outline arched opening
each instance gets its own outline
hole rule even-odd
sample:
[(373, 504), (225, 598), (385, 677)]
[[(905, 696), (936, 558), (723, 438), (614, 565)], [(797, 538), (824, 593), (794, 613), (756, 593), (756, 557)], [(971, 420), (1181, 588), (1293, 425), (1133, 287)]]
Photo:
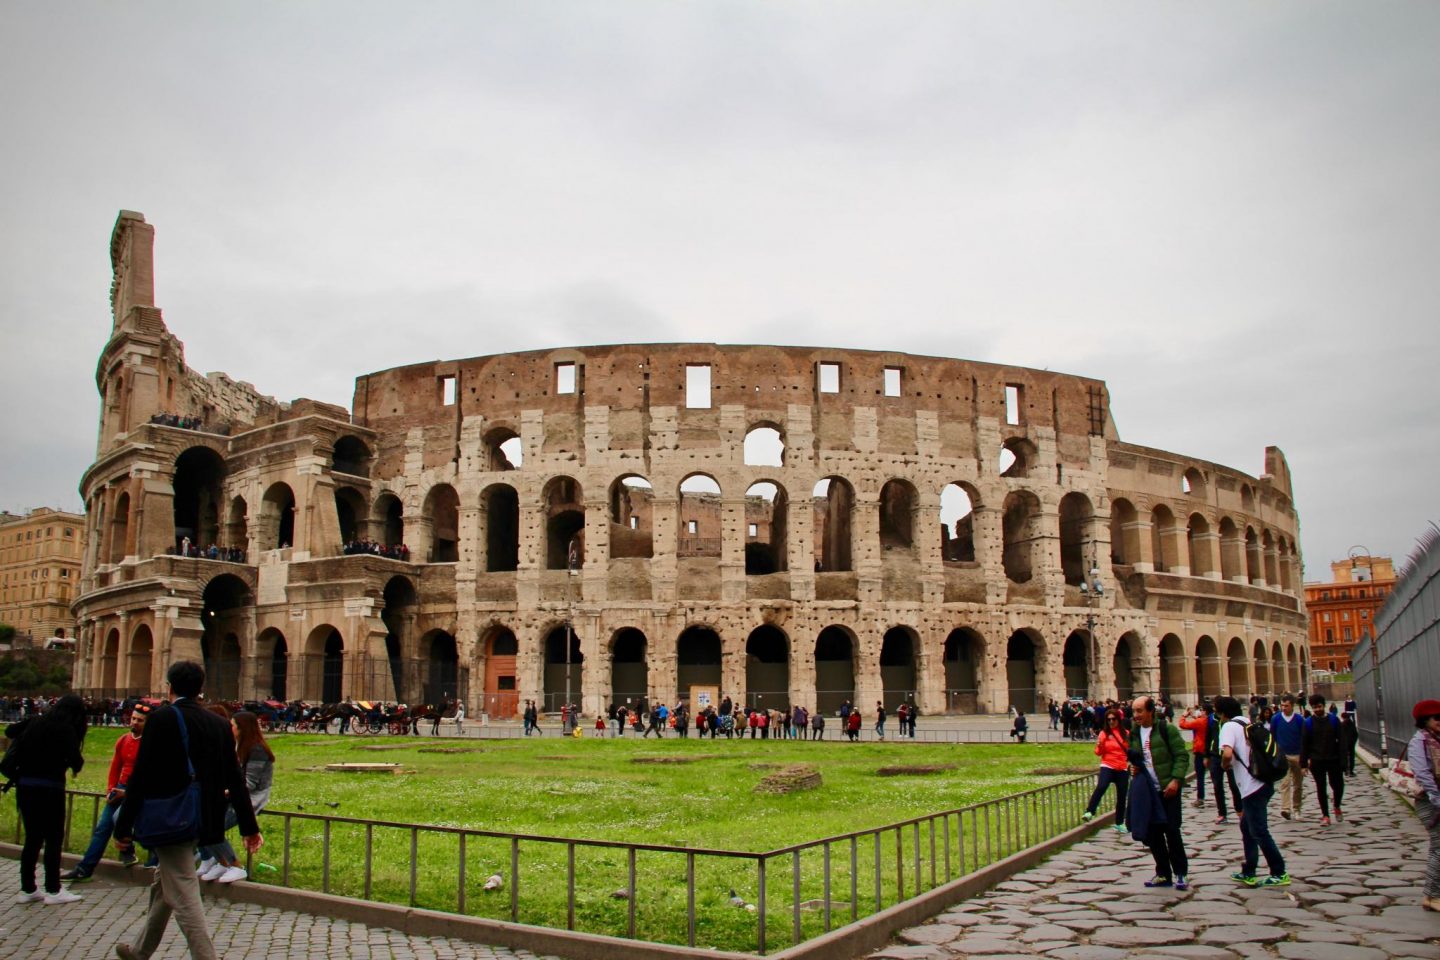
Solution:
[(762, 575), (785, 571), (787, 567), (787, 538), (788, 500), (785, 490), (773, 482), (763, 481), (750, 485), (745, 494), (746, 534), (745, 561), (747, 575)]
[(288, 484), (281, 482), (270, 485), (262, 498), (261, 535), (261, 549), (270, 550), (288, 548), (294, 544), (294, 525), (296, 505), (294, 494)]
[(443, 630), (433, 630), (426, 633), (420, 640), (420, 651), (425, 667), (425, 679), (423, 691), (425, 703), (441, 705), (464, 699), (464, 691), (461, 687), (461, 681), (457, 643), (454, 636)]
[(1247, 526), (1245, 533), (1245, 562), (1247, 579), (1253, 584), (1263, 580), (1263, 561), (1261, 547), (1255, 528)]
[(1174, 515), (1164, 504), (1155, 506), (1152, 512), (1151, 527), (1153, 563), (1156, 572), (1172, 572), (1178, 562), (1176, 551), (1176, 523)]
[(746, 702), (753, 707), (766, 708), (781, 708), (789, 703), (789, 641), (787, 635), (776, 626), (765, 624), (752, 631), (746, 641)]
[(363, 478), (368, 478), (370, 474), (371, 451), (363, 441), (354, 436), (344, 436), (337, 441), (333, 451), (332, 472)]
[(187, 538), (194, 544), (204, 547), (219, 542), (219, 515), (225, 471), (224, 461), (218, 453), (207, 447), (193, 447), (183, 452), (176, 460), (173, 484), (173, 509), (176, 547)]
[(1011, 492), (1004, 501), (1002, 525), (1003, 539), (1003, 567), (1007, 578), (1014, 583), (1028, 583), (1033, 575), (1037, 548), (1041, 537), (1039, 525), (1040, 503), (1035, 494), (1024, 490)]
[(854, 701), (853, 637), (848, 630), (839, 626), (828, 626), (819, 633), (815, 646), (816, 711), (834, 716), (843, 703)]
[(1227, 648), (1228, 674), (1229, 694), (1243, 701), (1254, 692), (1250, 688), (1246, 650), (1246, 645), (1240, 637), (1233, 637)]
[(943, 488), (941, 494), (941, 515), (942, 557), (945, 562), (972, 562), (976, 560), (974, 530), (974, 508), (981, 502), (977, 490), (968, 484), (950, 483)]
[(417, 693), (415, 685), (407, 682), (404, 653), (412, 637), (418, 599), (416, 588), (408, 578), (396, 575), (387, 581), (383, 590), (381, 618), (386, 627), (386, 650), (387, 664), (397, 701), (409, 702)]
[(366, 501), (356, 489), (349, 487), (337, 487), (334, 494), (341, 544), (346, 545), (368, 537), (368, 518)]
[(510, 572), (518, 569), (519, 538), (519, 501), (517, 491), (507, 484), (493, 484), (482, 493), (481, 499), (486, 521), (486, 572)]
[(1135, 686), (1136, 664), (1135, 658), (1141, 649), (1141, 641), (1139, 636), (1132, 631), (1123, 635), (1117, 642), (1113, 659), (1113, 670), (1115, 681), (1117, 699), (1124, 701), (1131, 700), (1136, 694)]
[(1270, 657), (1272, 682), (1274, 692), (1277, 696), (1284, 693), (1288, 689), (1283, 648), (1278, 640), (1272, 644)]
[(499, 718), (512, 718), (520, 712), (518, 688), (518, 642), (513, 632), (506, 628), (497, 626), (491, 630), (482, 645), (485, 658), (485, 698), (482, 708), (486, 714)]
[(583, 687), (584, 663), (579, 636), (562, 624), (554, 628), (547, 634), (545, 642), (545, 679), (543, 695), (544, 709), (551, 712), (558, 712), (567, 701), (577, 702)]
[(102, 688), (107, 691), (114, 692), (118, 689), (118, 675), (117, 666), (119, 662), (120, 636), (118, 629), (111, 629), (106, 636), (102, 652), (100, 676)]
[(248, 505), (243, 497), (237, 496), (231, 500), (228, 512), (225, 539), (225, 545), (230, 547), (239, 549), (242, 553), (248, 549)]
[(288, 678), (288, 644), (282, 632), (272, 627), (262, 631), (257, 638), (255, 658), (257, 695), (281, 702), (289, 701)]
[(695, 474), (685, 478), (679, 486), (679, 498), (677, 542), (677, 555), (682, 558), (719, 558), (721, 554), (721, 488), (713, 477), (703, 474)]
[(378, 535), (386, 547), (398, 547), (405, 543), (404, 532), (403, 506), (398, 497), (390, 493), (385, 493), (376, 499), (374, 514), (377, 522), (382, 525)]
[(1195, 513), (1188, 518), (1186, 536), (1190, 573), (1194, 576), (1205, 576), (1213, 572), (1211, 560), (1211, 536), (1209, 523), (1201, 514)]
[(648, 559), (653, 557), (654, 528), (653, 524), (654, 514), (653, 509), (654, 493), (652, 484), (642, 476), (631, 474), (615, 479), (610, 488), (610, 558), (615, 559)]
[(1181, 493), (1204, 500), (1207, 495), (1207, 488), (1204, 475), (1199, 469), (1192, 467), (1185, 470), (1181, 479)]
[(546, 485), (542, 495), (546, 520), (546, 568), (552, 570), (581, 569), (584, 564), (584, 542), (585, 510), (581, 485), (568, 475), (552, 478)]
[(129, 521), (131, 502), (128, 492), (122, 492), (116, 500), (111, 522), (108, 563), (119, 563), (127, 556)]
[(1213, 698), (1222, 694), (1222, 661), (1216, 641), (1207, 635), (1199, 638), (1196, 645), (1196, 658), (1197, 696), (1201, 698)]
[(429, 521), (431, 532), (431, 543), (428, 560), (433, 563), (453, 563), (458, 561), (459, 496), (450, 484), (438, 484), (429, 491), (423, 506), (423, 515)]
[(744, 463), (748, 466), (783, 466), (785, 444), (782, 435), (773, 424), (763, 423), (751, 427), (745, 438), (743, 448)]
[(1072, 492), (1061, 498), (1059, 509), (1060, 547), (1062, 569), (1066, 585), (1078, 586), (1088, 582), (1087, 571), (1091, 563), (1094, 550), (1087, 551), (1087, 546), (1093, 538), (1092, 527), (1094, 512), (1090, 500), (1082, 493)]
[(907, 627), (893, 627), (884, 634), (879, 660), (882, 686), (882, 700), (888, 712), (916, 695), (917, 689), (916, 655), (918, 644), (914, 631)]
[(493, 471), (507, 471), (517, 469), (523, 464), (523, 445), (518, 435), (510, 428), (498, 427), (487, 432), (483, 437), (486, 453), (486, 469)]
[(214, 699), (235, 700), (239, 698), (240, 687), (241, 653), (239, 638), (249, 627), (245, 613), (251, 604), (251, 593), (247, 584), (237, 576), (225, 574), (213, 578), (206, 586), (202, 595), (202, 629), (201, 644), (202, 660), (207, 674), (206, 685), (207, 695)]
[(881, 490), (879, 504), (879, 527), (881, 548), (886, 551), (897, 550), (913, 553), (914, 543), (915, 520), (919, 505), (917, 491), (911, 483), (902, 479), (892, 479), (885, 483)]
[(839, 572), (852, 570), (852, 517), (855, 491), (847, 481), (839, 477), (827, 477), (818, 482), (813, 491), (816, 536), (816, 572)]
[(979, 689), (984, 660), (984, 639), (971, 628), (958, 628), (951, 631), (946, 640), (943, 655), (944, 659), (947, 711), (970, 714), (979, 712)]
[(1091, 640), (1090, 636), (1085, 630), (1074, 630), (1067, 636), (1062, 654), (1062, 659), (1067, 697), (1088, 699), (1090, 695), (1089, 684), (1089, 651)]
[(1038, 665), (1042, 653), (1038, 641), (1038, 635), (1031, 631), (1021, 629), (1012, 634), (1007, 643), (1007, 654), (1006, 667), (1010, 707), (1025, 713), (1032, 713), (1036, 710)]
[(1022, 478), (1030, 476), (1038, 458), (1038, 451), (1034, 444), (1023, 438), (1016, 437), (1005, 440), (1002, 446), (998, 460), (1000, 476), (1008, 478)]
[(1274, 695), (1274, 690), (1269, 661), (1263, 641), (1256, 640), (1253, 650), (1255, 686), (1254, 694), (1264, 696)]
[(1296, 647), (1293, 643), (1286, 648), (1286, 657), (1287, 689), (1297, 692), (1301, 690), (1302, 682), (1300, 659)]
[(1266, 584), (1272, 587), (1278, 587), (1280, 583), (1280, 578), (1278, 570), (1278, 555), (1274, 539), (1270, 531), (1266, 529), (1261, 538)]
[(1220, 577), (1227, 582), (1242, 578), (1244, 562), (1244, 543), (1240, 536), (1237, 525), (1229, 516), (1222, 518), (1219, 527), (1220, 549)]
[(720, 688), (722, 681), (722, 645), (719, 635), (712, 629), (702, 626), (693, 626), (686, 629), (678, 638), (676, 647), (677, 659), (677, 698), (690, 702), (692, 686)]
[(125, 686), (130, 691), (149, 695), (155, 691), (155, 686), (152, 682), (153, 637), (149, 625), (141, 624), (134, 629), (131, 637), (127, 659), (127, 677)]
[(1110, 522), (1111, 544), (1111, 564), (1132, 565), (1140, 559), (1140, 533), (1138, 512), (1131, 502), (1121, 497), (1112, 501)]
[(1161, 640), (1159, 652), (1160, 680), (1160, 693), (1171, 701), (1178, 699), (1185, 691), (1185, 656), (1183, 643), (1177, 635), (1167, 633)]
[(625, 628), (616, 632), (611, 643), (612, 666), (611, 675), (611, 704), (628, 704), (637, 706), (648, 699), (647, 639), (644, 633), (634, 628)]

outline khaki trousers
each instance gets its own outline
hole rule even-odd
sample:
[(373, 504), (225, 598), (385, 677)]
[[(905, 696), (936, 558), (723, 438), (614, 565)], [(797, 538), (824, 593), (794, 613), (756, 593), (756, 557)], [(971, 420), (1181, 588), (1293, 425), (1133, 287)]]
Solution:
[(1305, 790), (1304, 773), (1300, 766), (1300, 756), (1286, 754), (1286, 758), (1289, 768), (1288, 776), (1281, 784), (1282, 810), (1298, 816), (1301, 810)]
[(173, 913), (189, 947), (190, 955), (195, 960), (215, 960), (216, 953), (206, 926), (204, 910), (195, 868), (194, 844), (187, 843), (156, 848), (155, 853), (159, 861), (150, 890), (149, 906), (140, 931), (130, 944), (133, 951), (146, 960), (157, 950)]

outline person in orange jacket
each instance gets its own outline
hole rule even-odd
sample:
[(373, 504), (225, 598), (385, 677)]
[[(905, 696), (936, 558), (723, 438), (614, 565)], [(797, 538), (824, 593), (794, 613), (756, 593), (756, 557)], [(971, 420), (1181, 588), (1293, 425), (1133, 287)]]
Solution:
[[(1195, 772), (1196, 794), (1193, 806), (1200, 807), (1204, 805), (1208, 763), (1206, 754), (1207, 736), (1209, 724), (1209, 710), (1202, 706), (1197, 708), (1187, 708), (1177, 723), (1181, 729), (1191, 731), (1192, 735), (1191, 747)], [(1217, 801), (1223, 804), (1223, 798), (1217, 796)]]
[(1096, 737), (1095, 754), (1101, 758), (1099, 779), (1082, 819), (1087, 822), (1095, 816), (1099, 805), (1111, 783), (1115, 783), (1117, 802), (1115, 823), (1112, 828), (1117, 832), (1125, 832), (1126, 805), (1129, 783), (1127, 752), (1129, 741), (1129, 732), (1125, 727), (1124, 715), (1117, 707), (1107, 711), (1105, 726)]

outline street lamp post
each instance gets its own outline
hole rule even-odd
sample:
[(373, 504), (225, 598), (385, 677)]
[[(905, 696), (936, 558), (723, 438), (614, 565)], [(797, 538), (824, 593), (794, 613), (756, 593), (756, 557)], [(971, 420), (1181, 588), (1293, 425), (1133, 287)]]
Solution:
[(1099, 676), (1100, 662), (1100, 648), (1095, 632), (1097, 620), (1095, 612), (1104, 595), (1104, 588), (1100, 578), (1097, 556), (1097, 541), (1092, 539), (1089, 568), (1078, 587), (1086, 604), (1087, 611), (1085, 620), (1088, 637), (1091, 649), (1090, 674), (1092, 679)]
[(568, 725), (564, 733), (569, 734), (575, 727), (577, 722), (572, 705), (572, 649), (574, 641), (573, 621), (574, 613), (573, 579), (577, 572), (577, 559), (576, 542), (573, 538), (569, 542), (567, 548), (567, 608), (565, 662), (565, 702), (563, 706)]

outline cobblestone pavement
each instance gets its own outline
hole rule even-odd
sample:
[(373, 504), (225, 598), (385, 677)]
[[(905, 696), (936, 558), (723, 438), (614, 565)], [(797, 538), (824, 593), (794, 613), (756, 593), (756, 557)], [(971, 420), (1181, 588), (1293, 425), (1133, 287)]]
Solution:
[[(472, 958), (491, 960), (535, 960), (536, 955), (527, 951), (481, 945), (453, 939), (410, 936), (392, 929), (206, 897), (207, 922), (219, 956), (231, 960), (445, 960)], [(147, 887), (108, 883), (100, 878), (75, 888), (84, 898), (81, 902), (54, 906), (15, 903), (19, 887), (17, 861), (0, 860), (0, 956), (40, 960), (97, 960), (114, 957), (113, 946), (136, 931), (148, 898)], [(190, 956), (182, 935), (173, 921), (154, 960), (184, 960)]]
[(1313, 789), (1309, 784), (1303, 819), (1291, 822), (1278, 817), (1279, 802), (1271, 802), (1272, 830), (1294, 882), (1288, 887), (1249, 889), (1228, 879), (1240, 866), (1241, 842), (1235, 813), (1226, 825), (1215, 825), (1210, 797), (1204, 810), (1186, 805), (1184, 832), (1191, 864), (1190, 891), (1143, 888), (1155, 869), (1147, 849), (1110, 828), (921, 925), (903, 930), (891, 945), (870, 955), (873, 960), (950, 960), (954, 958), (1092, 960), (1151, 957), (1223, 960), (1277, 957), (1301, 960), (1387, 960), (1391, 958), (1440, 958), (1440, 914), (1423, 911), (1419, 905), (1428, 840), (1412, 812), (1362, 767), (1359, 776), (1347, 780), (1344, 824), (1320, 827)]

